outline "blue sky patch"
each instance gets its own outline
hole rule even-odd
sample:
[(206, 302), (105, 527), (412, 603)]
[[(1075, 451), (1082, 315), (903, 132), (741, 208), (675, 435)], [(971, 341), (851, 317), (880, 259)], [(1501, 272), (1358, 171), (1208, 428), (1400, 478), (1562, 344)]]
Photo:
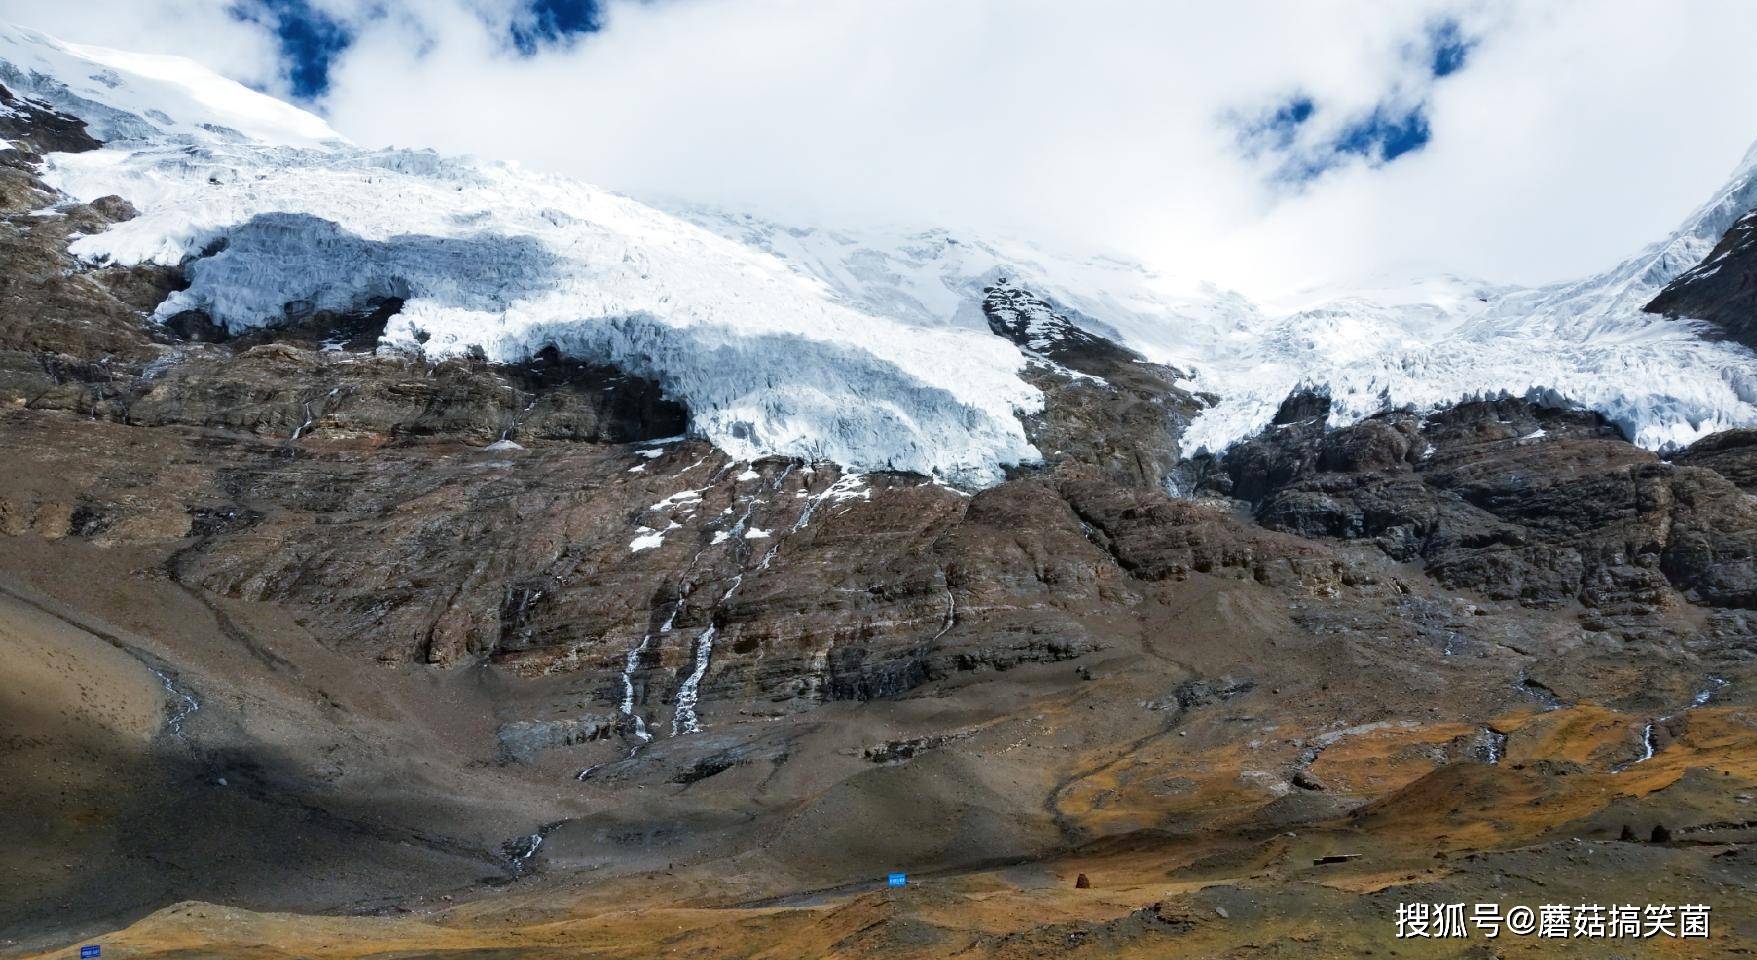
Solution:
[(1279, 107), (1267, 121), (1240, 137), (1246, 157), (1280, 157), (1270, 179), (1283, 184), (1303, 184), (1347, 163), (1364, 161), (1368, 166), (1382, 166), (1423, 148), (1432, 138), (1425, 102), (1402, 108), (1383, 103), (1315, 143), (1297, 143), (1299, 127), (1318, 111), (1315, 105), (1296, 114)]
[(240, 0), (230, 9), (234, 17), (268, 27), (275, 34), (284, 69), (295, 97), (306, 100), (314, 99), (328, 89), (330, 65), (354, 39), (344, 25), (311, 6), (306, 0)]
[(1397, 112), (1381, 106), (1366, 117), (1347, 126), (1335, 138), (1332, 147), (1335, 153), (1359, 156), (1375, 163), (1387, 163), (1426, 145), (1432, 137), (1424, 106), (1418, 105), (1407, 110)]
[(1316, 112), (1316, 104), (1311, 98), (1302, 94), (1296, 94), (1255, 118), (1239, 122), (1240, 144), (1247, 156), (1256, 157), (1269, 152), (1285, 151), (1292, 147), (1300, 129)]
[(1430, 50), (1430, 70), (1435, 78), (1445, 78), (1465, 67), (1468, 56), (1475, 44), (1475, 40), (1466, 36), (1456, 20), (1443, 20), (1433, 26), (1428, 35)]
[(1402, 50), (1405, 63), (1420, 79), (1398, 81), (1387, 89), (1380, 102), (1359, 114), (1325, 116), (1322, 126), (1310, 122), (1324, 111), (1323, 103), (1309, 93), (1296, 93), (1255, 114), (1230, 116), (1227, 122), (1236, 129), (1240, 151), (1246, 158), (1275, 160), (1268, 176), (1272, 182), (1298, 187), (1348, 163), (1364, 163), (1371, 167), (1383, 166), (1424, 148), (1432, 139), (1428, 104), (1435, 85), (1465, 69), (1477, 41), (1455, 19), (1438, 20)]
[(602, 27), (600, 0), (531, 0), (526, 10), (515, 19), (512, 28), (512, 41), (519, 52), (529, 55), (546, 43), (564, 42), (577, 34), (595, 32)]
[[(260, 25), (271, 31), (276, 39), (282, 67), (294, 98), (310, 102), (322, 96), (328, 89), (332, 64), (355, 40), (347, 24), (333, 18), (307, 0), (234, 0), (229, 12), (238, 19)], [(581, 33), (597, 32), (602, 26), (602, 0), (528, 0), (507, 25), (509, 45), (521, 55), (531, 56), (545, 46), (564, 42)]]

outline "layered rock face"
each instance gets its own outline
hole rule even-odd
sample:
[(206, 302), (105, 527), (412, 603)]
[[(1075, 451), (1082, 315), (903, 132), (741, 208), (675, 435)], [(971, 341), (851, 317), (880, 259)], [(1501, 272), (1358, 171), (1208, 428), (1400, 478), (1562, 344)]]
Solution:
[(1649, 312), (1699, 321), (1708, 325), (1708, 332), (1751, 347), (1757, 347), (1757, 266), (1757, 212), (1751, 212), (1736, 221), (1703, 262), (1672, 281), (1644, 308)]
[[(759, 947), (800, 955), (1224, 955), (1256, 942), (1304, 956), (1321, 933), (1364, 947), (1390, 904), (1516, 877), (1523, 894), (1635, 895), (1657, 870), (1684, 896), (1751, 916), (1748, 800), (1757, 782), (1748, 694), (1757, 644), (1757, 442), (1736, 430), (1664, 456), (1635, 448), (1600, 416), (1521, 400), (1483, 400), (1330, 428), (1323, 396), (1291, 396), (1269, 428), (1217, 458), (1181, 457), (1178, 435), (1213, 400), (1178, 387), (1183, 375), (1086, 330), (1048, 299), (1003, 278), (982, 293), (989, 329), (1024, 349), (1045, 407), (1024, 428), (1044, 458), (981, 490), (782, 457), (740, 461), (686, 433), (690, 413), (654, 382), (547, 349), (514, 366), (466, 356), (438, 363), (376, 348), (395, 299), (348, 314), (290, 308), (285, 325), (234, 336), (199, 313), (147, 319), (186, 280), (180, 267), (114, 268), (75, 261), (66, 243), (131, 216), (125, 197), (73, 205), (46, 189), (33, 151), (91, 147), (76, 120), (9, 99), (0, 166), (0, 589), (17, 663), (76, 664), (62, 674), (0, 686), (21, 731), (6, 743), (4, 803), (19, 815), (0, 921), (33, 949), (120, 927), (182, 899), (273, 911), (394, 914), (391, 919), (240, 919), (189, 906), (154, 914), (126, 935), (141, 955), (252, 955), (246, 925), (297, 953), (337, 935), (403, 953), (752, 955)], [(933, 899), (884, 899), (867, 881), (906, 867)], [(1695, 831), (1689, 847), (1615, 841), (1628, 825)], [(1590, 877), (1574, 868), (1581, 836), (1607, 847)]]
[(1025, 419), (1032, 442), (1053, 462), (1079, 462), (1126, 486), (1175, 489), (1179, 438), (1192, 418), (1208, 402), (1175, 385), (1182, 374), (1173, 368), (1148, 362), (1137, 353), (1080, 328), (1046, 300), (1004, 278), (984, 291), (982, 309), (992, 331), (1022, 347), (1035, 361), (1028, 369), (1026, 378), (1048, 396), (1044, 411)]
[(1397, 560), (1421, 562), (1440, 583), (1541, 608), (1577, 603), (1600, 613), (1647, 612), (1683, 601), (1714, 609), (1745, 609), (1757, 602), (1752, 559), (1757, 547), (1757, 516), (1749, 496), (1729, 477), (1748, 476), (1752, 450), (1733, 435), (1718, 435), (1666, 459), (1631, 446), (1600, 416), (1507, 400), (1466, 403), (1434, 415), (1390, 414), (1337, 430), (1325, 428), (1326, 406), (1320, 396), (1290, 399), (1275, 428), (1227, 453), (1213, 486), (1249, 502), (1259, 523), (1310, 537), (1370, 541)]

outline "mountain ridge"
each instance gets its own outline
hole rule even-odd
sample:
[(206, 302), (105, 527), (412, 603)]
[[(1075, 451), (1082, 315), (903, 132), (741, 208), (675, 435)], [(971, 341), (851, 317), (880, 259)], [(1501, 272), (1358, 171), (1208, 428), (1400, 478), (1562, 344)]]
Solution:
[[(1747, 350), (1694, 336), (1697, 328), (1645, 314), (1639, 306), (1705, 254), (1719, 233), (1712, 228), (1749, 207), (1755, 187), (1742, 165), (1730, 184), (1669, 239), (1593, 278), (1523, 291), (1448, 280), (1333, 299), (1278, 316), (1231, 292), (1169, 293), (1163, 277), (1112, 256), (1073, 257), (942, 231), (867, 232), (792, 228), (706, 209), (675, 209), (694, 228), (649, 207), (559, 178), (418, 151), (361, 151), (327, 135), (318, 120), (258, 94), (250, 110), (231, 84), (218, 117), (267, 132), (260, 139), (197, 117), (213, 108), (200, 96), (199, 67), (152, 60), (195, 92), (161, 131), (143, 118), (158, 109), (131, 103), (137, 85), (162, 104), (160, 79), (121, 82), (129, 55), (56, 45), (49, 38), (15, 31), (7, 42), (15, 60), (52, 50), (65, 70), (89, 56), (101, 68), (74, 99), (106, 96), (145, 111), (116, 131), (146, 137), (130, 145), (52, 159), (47, 181), (85, 200), (122, 192), (135, 197), (142, 216), (93, 236), (79, 238), (75, 252), (93, 262), (191, 264), (190, 288), (177, 292), (160, 316), (196, 308), (233, 327), (285, 322), (283, 303), (350, 310), (394, 298), (404, 304), (385, 332), (385, 347), (441, 357), (476, 350), (496, 359), (520, 359), (549, 344), (585, 360), (630, 364), (691, 406), (694, 429), (739, 456), (773, 453), (831, 457), (858, 468), (908, 468), (959, 482), (995, 483), (1005, 465), (1037, 461), (1017, 417), (1040, 410), (1041, 400), (1019, 376), (1025, 360), (1005, 344), (987, 343), (980, 310), (983, 289), (999, 277), (1012, 276), (1091, 331), (1187, 373), (1190, 388), (1220, 398), (1196, 417), (1181, 441), (1185, 453), (1218, 452), (1258, 431), (1288, 394), (1310, 384), (1324, 384), (1337, 427), (1389, 409), (1432, 410), (1473, 396), (1547, 396), (1606, 413), (1640, 446), (1671, 450), (1720, 429), (1757, 424), (1757, 361)], [(449, 244), (453, 262), (496, 264), (500, 279), (424, 276), (422, 267)], [(763, 370), (784, 357), (798, 372), (784, 382)], [(737, 244), (736, 251), (691, 232), (700, 227)], [(394, 248), (414, 236), (435, 238), (409, 252)], [(236, 238), (237, 248), (204, 258), (201, 252)]]

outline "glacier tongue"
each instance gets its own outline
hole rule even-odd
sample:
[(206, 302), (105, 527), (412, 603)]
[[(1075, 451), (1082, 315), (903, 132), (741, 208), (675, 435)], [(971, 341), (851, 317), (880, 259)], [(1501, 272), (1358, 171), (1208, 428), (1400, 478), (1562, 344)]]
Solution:
[[(118, 193), (137, 206), (139, 217), (73, 243), (72, 252), (92, 262), (188, 264), (190, 285), (161, 304), (160, 316), (200, 308), (231, 330), (276, 323), (293, 311), (348, 310), (391, 296), (406, 301), (387, 329), (381, 348), (415, 350), (435, 359), (477, 353), (496, 361), (520, 361), (549, 345), (582, 359), (612, 363), (657, 382), (691, 409), (694, 429), (738, 458), (775, 454), (834, 460), (857, 468), (911, 470), (973, 485), (997, 481), (1003, 464), (1037, 460), (1017, 414), (1039, 409), (1042, 397), (1017, 376), (1025, 359), (1014, 346), (982, 331), (928, 326), (857, 310), (771, 258), (631, 200), (577, 182), (425, 151), (364, 151), (334, 139), (315, 147), (208, 129), (188, 120), (194, 95), (183, 98), (184, 115), (121, 117), (131, 107), (174, 100), (153, 78), (128, 75), (126, 55), (62, 47), (37, 35), (0, 33), (0, 59), (24, 52), (79, 75), (102, 69), (110, 81), (62, 98), (77, 115), (110, 90), (116, 96), (99, 110), (110, 130), (129, 137), (92, 152), (54, 155), (43, 178), (81, 201)], [(161, 74), (201, 70), (183, 60), (175, 71), (154, 60)], [(226, 115), (235, 121), (253, 112), (247, 102)]]

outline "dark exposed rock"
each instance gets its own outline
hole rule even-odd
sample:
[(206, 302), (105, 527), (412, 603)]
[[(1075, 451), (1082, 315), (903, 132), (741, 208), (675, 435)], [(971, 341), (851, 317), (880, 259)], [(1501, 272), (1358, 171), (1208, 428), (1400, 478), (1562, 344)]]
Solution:
[[(1737, 488), (1711, 470), (1674, 468), (1623, 440), (1601, 416), (1523, 401), (1503, 400), (1461, 404), (1428, 417), (1391, 413), (1333, 431), (1314, 418), (1272, 428), (1228, 452), (1221, 462), (1233, 494), (1251, 502), (1259, 523), (1309, 537), (1370, 541), (1398, 560), (1419, 560), (1444, 583), (1543, 608), (1578, 601), (1592, 607), (1623, 612), (1665, 607), (1678, 597), (1714, 606), (1745, 607), (1755, 586), (1750, 559), (1757, 546), (1757, 515)], [(1741, 462), (1740, 443), (1729, 441), (1681, 460)]]
[(1292, 393), (1282, 402), (1271, 421), (1273, 425), (1282, 426), (1309, 421), (1327, 421), (1331, 408), (1330, 397), (1322, 393), (1302, 389)]
[(59, 112), (49, 105), (26, 97), (20, 97), (4, 85), (0, 85), (0, 138), (22, 145), (39, 155), (55, 152), (80, 152), (97, 149), (102, 144), (86, 132), (87, 122), (76, 117)]
[(122, 223), (133, 219), (138, 216), (138, 211), (128, 200), (116, 195), (109, 195), (93, 200), (90, 205), (96, 213), (112, 223)]
[(217, 343), (225, 341), (229, 335), (226, 329), (213, 321), (208, 312), (197, 310), (185, 310), (174, 314), (163, 320), (162, 329), (174, 339), (204, 343)]
[(1178, 485), (1174, 476), (1180, 464), (1177, 440), (1202, 403), (1174, 382), (1182, 375), (1172, 368), (1148, 362), (1138, 354), (1083, 329), (1053, 305), (1004, 278), (986, 289), (982, 307), (993, 331), (1026, 349), (1029, 355), (1048, 362), (1031, 365), (1025, 378), (1045, 393), (1044, 412), (1026, 418), (1027, 434), (1050, 463), (1072, 462), (1090, 466), (1115, 482), (1160, 489)]
[[(1101, 644), (1094, 639), (1081, 635), (1071, 637), (1058, 635), (1054, 629), (1040, 631), (1027, 627), (1000, 628), (1002, 640), (978, 646), (965, 646), (949, 654), (951, 669), (962, 671), (985, 669), (1003, 671), (1027, 663), (1050, 663), (1070, 660), (1101, 648)], [(937, 672), (931, 675), (939, 676), (945, 673)]]
[(221, 507), (196, 505), (189, 508), (191, 517), (190, 534), (196, 537), (201, 538), (216, 536), (244, 528), (262, 519), (262, 515), (253, 511)]
[(945, 734), (936, 734), (906, 739), (889, 741), (875, 746), (865, 748), (863, 754), (866, 759), (879, 764), (897, 763), (909, 760), (924, 752), (932, 750), (971, 735), (967, 730)]
[(315, 433), (374, 434), (400, 440), (431, 438), (483, 444), (503, 439), (623, 443), (678, 435), (688, 423), (682, 406), (664, 399), (657, 385), (600, 365), (572, 364), (568, 378), (533, 378), (524, 365), (501, 366), (458, 359), (434, 365), (394, 356), (351, 356), (340, 351), (316, 351), (278, 342), (232, 351), (231, 347), (183, 346), (147, 378), (80, 388), (70, 386), (36, 397), (33, 404), (146, 425), (182, 424), (282, 437), (310, 437)]
[(166, 323), (172, 327), (179, 318), (189, 317), (186, 327), (199, 336), (188, 337), (212, 342), (232, 341), (237, 349), (244, 349), (262, 343), (294, 343), (308, 348), (360, 353), (374, 351), (390, 319), (402, 310), (404, 299), (396, 297), (388, 297), (362, 303), (357, 310), (340, 312), (290, 305), (285, 322), (234, 333), (216, 324), (203, 311), (186, 311)]
[(1757, 429), (1733, 429), (1710, 435), (1669, 456), (1670, 462), (1680, 466), (1706, 467), (1720, 474), (1748, 493), (1757, 493)]
[(1180, 685), (1169, 694), (1146, 704), (1149, 709), (1156, 710), (1188, 711), (1230, 700), (1249, 692), (1256, 686), (1253, 680), (1228, 677), (1213, 680), (1202, 678), (1192, 679)]
[(616, 717), (600, 716), (589, 716), (564, 720), (532, 721), (515, 721), (501, 725), (497, 734), (500, 747), (506, 757), (516, 762), (529, 762), (541, 751), (605, 739), (615, 732), (617, 724)]
[[(716, 746), (707, 754), (695, 757), (669, 777), (669, 783), (691, 785), (738, 768), (760, 764), (778, 768), (790, 760), (790, 747), (784, 739), (772, 740), (753, 739), (732, 741), (730, 746)], [(727, 738), (719, 738), (719, 742), (725, 742)]]
[(1139, 354), (1084, 329), (1047, 301), (1003, 277), (994, 284), (985, 288), (982, 309), (992, 331), (998, 335), (1049, 360), (1090, 376), (1104, 376), (1115, 371), (1124, 364), (1145, 362)]
[(826, 679), (826, 699), (836, 701), (865, 701), (895, 698), (927, 682), (930, 677), (929, 667), (924, 656), (910, 650), (894, 657), (875, 657), (872, 650), (859, 647), (840, 647), (831, 652)]
[(1757, 209), (1747, 213), (1732, 225), (1702, 263), (1673, 279), (1644, 309), (1650, 312), (1706, 323), (1709, 334), (1732, 340), (1757, 349)]
[(672, 777), (672, 782), (680, 784), (692, 784), (724, 772), (744, 762), (737, 757), (727, 754), (720, 754), (698, 760), (691, 766)]
[[(85, 270), (65, 249), (72, 234), (98, 232), (112, 224), (111, 216), (126, 212), (102, 201), (92, 205), (69, 204), (58, 207), (52, 216), (31, 214), (52, 199), (30, 166), (8, 167), (0, 155), (0, 221), (0, 332), (0, 403), (30, 403), (61, 392), (73, 398), (88, 392), (99, 402), (160, 352), (133, 301), (136, 287), (155, 287), (158, 270)], [(26, 185), (17, 197), (3, 189), (10, 177)], [(65, 389), (70, 379), (91, 387)]]
[(1071, 471), (1063, 477), (1058, 489), (1078, 517), (1086, 524), (1088, 536), (1132, 576), (1145, 580), (1180, 579), (1194, 573), (1214, 573), (1258, 580), (1339, 581), (1344, 568), (1333, 556), (1306, 541), (1253, 529), (1228, 513), (1210, 505), (1107, 484), (1091, 476)]
[(562, 356), (553, 346), (548, 346), (524, 363), (508, 367), (505, 373), (528, 402), (511, 433), (512, 438), (623, 443), (682, 435), (687, 430), (689, 415), (683, 404), (667, 399), (656, 382), (626, 375), (609, 365), (587, 363)]

